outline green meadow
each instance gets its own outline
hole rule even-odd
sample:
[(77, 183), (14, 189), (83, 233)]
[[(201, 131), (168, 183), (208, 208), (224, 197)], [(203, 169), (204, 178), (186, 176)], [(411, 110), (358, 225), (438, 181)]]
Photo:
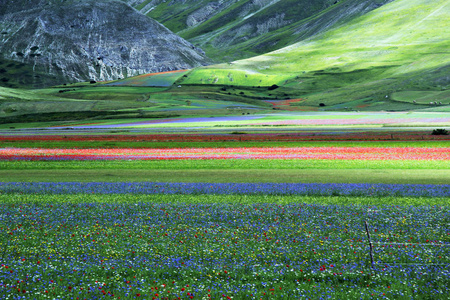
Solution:
[(450, 162), (445, 160), (439, 161), (410, 161), (406, 160), (390, 161), (338, 160), (292, 160), (273, 159), (269, 160), (178, 160), (158, 161), (154, 160), (146, 161), (0, 161), (0, 174), (4, 181), (80, 181), (84, 182), (95, 181), (117, 181), (192, 182), (285, 182), (294, 183), (298, 182), (311, 183), (368, 183), (413, 184), (447, 184), (450, 177)]
[(11, 205), (25, 203), (41, 205), (56, 204), (73, 204), (94, 203), (117, 204), (133, 204), (146, 203), (165, 204), (169, 203), (175, 205), (180, 204), (184, 205), (217, 204), (228, 204), (251, 205), (260, 203), (265, 204), (273, 204), (286, 205), (295, 204), (340, 205), (344, 206), (361, 205), (378, 205), (414, 207), (433, 206), (449, 206), (448, 198), (432, 197), (394, 197), (396, 196), (372, 197), (342, 196), (315, 196), (279, 195), (210, 195), (206, 194), (200, 195), (188, 195), (178, 194), (174, 195), (166, 194), (151, 195), (135, 194), (124, 194), (118, 195), (78, 193), (80, 194), (67, 194), (63, 195), (51, 194), (0, 194), (0, 201), (6, 205)]
[(6, 147), (29, 148), (51, 148), (72, 149), (106, 148), (157, 148), (161, 149), (180, 148), (229, 148), (252, 147), (306, 147), (310, 146), (317, 147), (330, 147), (334, 146), (345, 147), (422, 147), (437, 148), (449, 146), (449, 142), (445, 140), (431, 140), (425, 141), (421, 140), (409, 141), (312, 141), (291, 141), (287, 142), (283, 141), (226, 141), (200, 142), (193, 141), (177, 142), (160, 141), (132, 140), (122, 141), (119, 139), (112, 139), (111, 141), (87, 140), (75, 141), (70, 139), (69, 135), (64, 141), (47, 139), (35, 140), (8, 140), (7, 138), (2, 142), (2, 146)]
[(5, 181), (12, 181), (16, 182), (25, 181), (45, 182), (66, 181), (96, 182), (127, 181), (136, 182), (141, 181), (164, 182), (247, 182), (258, 183), (262, 182), (293, 183), (299, 182), (306, 183), (375, 183), (398, 184), (447, 184), (450, 177), (450, 170), (422, 169), (417, 173), (410, 170), (369, 170), (365, 169), (337, 170), (332, 169), (322, 170), (312, 170), (270, 169), (270, 173), (262, 172), (262, 169), (238, 170), (208, 169), (204, 170), (134, 170), (120, 169), (94, 170), (90, 169), (72, 170), (38, 170), (33, 169), (25, 171), (7, 170), (0, 170), (0, 174)]

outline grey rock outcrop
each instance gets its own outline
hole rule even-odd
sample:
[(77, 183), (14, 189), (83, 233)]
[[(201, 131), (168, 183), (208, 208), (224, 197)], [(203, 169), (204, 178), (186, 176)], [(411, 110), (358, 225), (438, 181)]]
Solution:
[(212, 16), (220, 12), (220, 10), (222, 3), (218, 2), (211, 2), (213, 3), (209, 3), (190, 14), (188, 16), (186, 22), (187, 27), (192, 27), (207, 20)]
[(173, 33), (164, 26), (144, 15), (122, 1), (92, 0), (77, 1), (59, 0), (50, 1), (38, 0), (34, 1), (26, 0), (13, 1), (9, 0), (0, 0), (0, 54), (3, 58), (31, 64), (40, 71), (57, 75), (68, 81), (103, 80), (111, 80), (140, 74), (190, 68), (207, 64), (209, 61), (202, 51)]

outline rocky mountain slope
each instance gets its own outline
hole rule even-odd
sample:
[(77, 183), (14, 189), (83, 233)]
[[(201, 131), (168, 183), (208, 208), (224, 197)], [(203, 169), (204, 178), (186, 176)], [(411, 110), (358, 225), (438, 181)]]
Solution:
[(189, 68), (207, 64), (208, 60), (204, 53), (157, 22), (145, 16), (124, 2), (103, 0), (61, 1), (0, 0), (0, 51), (2, 59), (14, 61), (31, 65), (36, 72), (52, 74), (66, 81), (110, 80), (147, 73)]
[(231, 61), (273, 51), (316, 35), (329, 29), (334, 28), (392, 1), (393, 0), (230, 0), (226, 1), (192, 0), (124, 0), (138, 9), (143, 13), (157, 20), (179, 35), (197, 45), (206, 51), (207, 55), (214, 58), (218, 61)]

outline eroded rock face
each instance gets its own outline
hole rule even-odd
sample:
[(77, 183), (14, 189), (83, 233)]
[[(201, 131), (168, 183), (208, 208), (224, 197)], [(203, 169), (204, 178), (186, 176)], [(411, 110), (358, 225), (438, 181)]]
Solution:
[(219, 12), (220, 12), (221, 5), (223, 5), (223, 3), (219, 2), (212, 2), (198, 9), (192, 13), (187, 17), (186, 24), (188, 27), (192, 27), (205, 21)]
[(64, 1), (22, 0), (16, 1), (0, 0), (1, 13), (0, 18), (0, 53), (4, 58), (32, 64), (36, 67), (49, 73), (58, 75), (69, 81), (80, 80), (109, 80), (147, 73), (190, 68), (207, 64), (208, 60), (202, 51), (178, 36), (157, 22), (143, 15), (127, 4), (120, 1), (96, 0)]
[(143, 13), (155, 18), (191, 42), (203, 48), (218, 62), (230, 61), (240, 59), (273, 51), (306, 39), (346, 23), (394, 0), (250, 0), (123, 0), (137, 8)]

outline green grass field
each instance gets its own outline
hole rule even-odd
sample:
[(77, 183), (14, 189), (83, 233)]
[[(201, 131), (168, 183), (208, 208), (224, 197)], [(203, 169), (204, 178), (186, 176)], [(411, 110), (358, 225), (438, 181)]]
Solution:
[[(379, 131), (385, 128), (392, 128), (394, 133), (398, 128), (408, 131), (418, 128), (422, 130), (450, 127), (450, 118), (448, 112), (299, 112), (283, 112), (263, 109), (255, 100), (244, 103), (223, 100), (182, 97), (178, 94), (164, 94), (153, 95), (147, 100), (100, 101), (87, 100), (82, 104), (84, 108), (92, 106), (96, 110), (90, 111), (80, 110), (75, 101), (63, 106), (59, 106), (60, 110), (53, 109), (52, 113), (38, 112), (31, 114), (21, 115), (15, 112), (0, 120), (0, 129), (18, 128), (53, 127), (70, 127), (70, 129), (94, 129), (98, 128), (109, 129), (151, 129), (155, 132), (169, 130), (173, 133), (184, 133), (188, 130), (213, 133), (226, 130), (230, 133), (234, 131), (243, 131), (247, 133), (257, 133), (288, 130), (327, 130), (335, 132), (342, 130), (348, 130), (361, 131), (365, 129)], [(41, 105), (43, 109), (52, 107), (54, 103), (45, 100)], [(26, 103), (28, 109), (38, 109), (36, 102)], [(72, 113), (66, 110), (73, 108)], [(122, 105), (128, 105), (126, 110)], [(272, 105), (266, 102), (267, 107)]]
[(447, 184), (450, 178), (450, 170), (422, 169), (418, 173), (411, 169), (405, 170), (393, 170), (389, 169), (377, 170), (358, 169), (344, 170), (330, 169), (323, 170), (312, 169), (304, 170), (280, 169), (270, 169), (270, 173), (259, 169), (235, 170), (211, 169), (181, 170), (128, 170), (120, 169), (94, 170), (90, 169), (62, 170), (25, 170), (0, 170), (0, 175), (6, 181), (12, 181), (16, 182), (25, 181), (45, 182), (66, 181), (99, 182), (123, 181), (184, 182), (261, 182), (292, 183), (300, 182), (305, 183), (373, 183), (404, 184)]
[(74, 160), (62, 161), (0, 161), (0, 168), (6, 170), (28, 170), (32, 169), (45, 170), (51, 170), (58, 169), (65, 170), (88, 169), (96, 170), (103, 169), (158, 170), (164, 169), (169, 170), (190, 170), (227, 169), (240, 170), (253, 169), (257, 170), (278, 169), (309, 170), (313, 169), (328, 170), (326, 169), (341, 170), (363, 169), (378, 170), (388, 169), (401, 170), (414, 170), (439, 169), (446, 170), (450, 169), (450, 162), (446, 160), (340, 160), (336, 160), (324, 159), (320, 160), (310, 159), (303, 160), (291, 159), (224, 159), (195, 160), (182, 159), (178, 160), (106, 160), (78, 161)]
[(260, 203), (286, 205), (298, 203), (299, 204), (336, 205), (346, 205), (409, 206), (415, 207), (430, 206), (443, 206), (448, 207), (449, 203), (447, 198), (431, 197), (367, 197), (345, 196), (315, 196), (279, 195), (186, 195), (179, 194), (175, 195), (160, 194), (156, 195), (128, 194), (117, 195), (80, 193), (80, 194), (53, 195), (49, 194), (34, 195), (30, 194), (0, 194), (0, 201), (6, 205), (12, 205), (22, 203), (27, 203), (40, 205), (57, 204), (97, 203), (114, 204), (135, 204), (144, 203), (167, 204), (189, 204), (193, 205), (206, 204), (232, 204), (251, 205)]
[(420, 184), (447, 184), (450, 177), (450, 163), (446, 161), (400, 161), (325, 160), (199, 160), (175, 160), (171, 161), (23, 161), (0, 161), (0, 174), (4, 181), (81, 181), (85, 182), (94, 181), (133, 181), (180, 182), (286, 182), (293, 183), (297, 182), (312, 183), (377, 183)]
[(59, 148), (63, 149), (70, 148), (76, 149), (103, 148), (157, 148), (161, 149), (180, 148), (223, 148), (256, 147), (304, 147), (308, 146), (319, 147), (329, 147), (333, 146), (346, 147), (362, 147), (366, 146), (375, 147), (428, 147), (432, 148), (449, 146), (449, 142), (445, 140), (439, 141), (427, 140), (429, 141), (422, 141), (418, 140), (414, 141), (344, 141), (299, 141), (301, 142), (291, 141), (287, 142), (283, 141), (230, 141), (198, 142), (194, 141), (178, 142), (136, 140), (124, 141), (117, 140), (107, 141), (99, 141), (94, 138), (86, 141), (74, 141), (69, 138), (63, 141), (46, 139), (38, 140), (9, 140), (6, 138), (2, 142), (2, 147), (33, 148)]
[(393, 100), (405, 102), (414, 103), (428, 104), (431, 102), (435, 102), (443, 104), (450, 104), (450, 91), (406, 91), (404, 92), (399, 92), (392, 94)]

